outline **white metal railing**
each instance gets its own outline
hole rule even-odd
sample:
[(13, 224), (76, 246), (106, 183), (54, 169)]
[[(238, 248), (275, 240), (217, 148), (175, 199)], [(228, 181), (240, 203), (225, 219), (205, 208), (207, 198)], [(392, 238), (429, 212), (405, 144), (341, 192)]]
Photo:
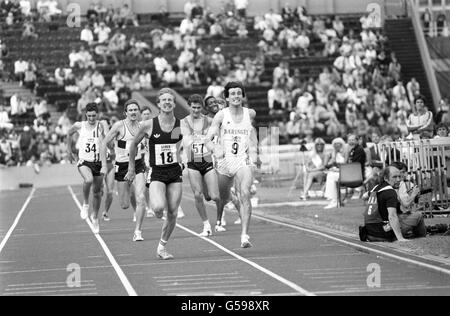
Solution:
[(423, 31), (421, 23), (418, 9), (416, 5), (413, 0), (408, 0), (408, 11), (412, 21), (415, 34), (418, 44), (421, 57), (424, 67), (427, 79), (431, 92), (433, 100), (433, 105), (436, 110), (440, 100), (441, 100), (441, 95), (434, 68), (433, 68), (430, 55)]

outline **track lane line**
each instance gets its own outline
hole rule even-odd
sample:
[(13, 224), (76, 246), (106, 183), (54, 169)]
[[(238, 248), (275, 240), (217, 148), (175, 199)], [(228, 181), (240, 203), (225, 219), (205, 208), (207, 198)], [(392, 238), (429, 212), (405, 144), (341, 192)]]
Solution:
[(315, 296), (315, 294), (304, 289), (298, 285), (293, 282), (288, 280), (277, 274), (261, 266), (254, 262), (243, 257), (228, 249), (216, 242), (212, 240), (205, 237), (201, 237), (200, 235), (186, 227), (180, 224), (176, 224), (179, 228), (207, 242), (218, 248), (228, 254), (247, 264), (260, 271), (264, 273), (278, 281), (293, 289), (300, 294), (307, 296)]
[(36, 190), (37, 189), (33, 188), (18, 214), (15, 219), (12, 225), (4, 237), (1, 243), (0, 244), (0, 254), (12, 234), (14, 230), (18, 224), (20, 219), (25, 211), (33, 196)]
[[(117, 274), (122, 284), (127, 292), (129, 296), (137, 296), (136, 292), (123, 271), (119, 265), (106, 244), (100, 235), (94, 233), (92, 225), (88, 218), (86, 222), (102, 248), (110, 262)], [(82, 206), (71, 187), (72, 186), (68, 186), (68, 189), (72, 196), (72, 197), (80, 211), (82, 210)]]

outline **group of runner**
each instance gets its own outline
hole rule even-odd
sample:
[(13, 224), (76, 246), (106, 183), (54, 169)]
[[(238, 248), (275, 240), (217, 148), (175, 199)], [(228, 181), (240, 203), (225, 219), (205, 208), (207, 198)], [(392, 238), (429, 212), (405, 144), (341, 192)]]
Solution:
[[(164, 88), (159, 91), (157, 101), (160, 113), (151, 119), (151, 109), (141, 107), (136, 99), (127, 101), (124, 106), (125, 118), (108, 126), (107, 121), (100, 121), (98, 107), (94, 102), (86, 105), (86, 121), (75, 123), (69, 131), (69, 155), (72, 161), (78, 160), (78, 169), (83, 179), (83, 203), (80, 215), (83, 220), (89, 219), (89, 199), (91, 188), (93, 193), (91, 220), (94, 233), (99, 234), (99, 213), (104, 186), (106, 190), (105, 211), (102, 216), (105, 221), (109, 220), (108, 211), (112, 202), (114, 183), (116, 181), (121, 207), (127, 209), (132, 206), (135, 211), (136, 225), (132, 241), (143, 241), (142, 227), (145, 214), (164, 220), (161, 237), (157, 250), (157, 257), (163, 260), (174, 259), (165, 247), (176, 225), (177, 217), (184, 216), (180, 206), (182, 195), (182, 174), (186, 167), (198, 212), (203, 223), (203, 229), (199, 236), (206, 237), (212, 236), (213, 231), (207, 215), (204, 200), (213, 201), (218, 209), (214, 233), (225, 232), (223, 213), (225, 206), (231, 199), (239, 213), (242, 229), (240, 241), (242, 249), (252, 247), (248, 233), (252, 209), (250, 200), (254, 174), (254, 166), (257, 156), (257, 143), (256, 132), (252, 124), (256, 115), (255, 111), (244, 106), (245, 90), (241, 83), (229, 82), (224, 89), (224, 101), (211, 97), (204, 99), (199, 95), (192, 95), (187, 99), (191, 114), (180, 121), (174, 114), (176, 95), (172, 89)], [(79, 134), (77, 145), (78, 149), (78, 158), (72, 150), (72, 137), (75, 132)], [(209, 116), (202, 113), (206, 107), (209, 111)]]

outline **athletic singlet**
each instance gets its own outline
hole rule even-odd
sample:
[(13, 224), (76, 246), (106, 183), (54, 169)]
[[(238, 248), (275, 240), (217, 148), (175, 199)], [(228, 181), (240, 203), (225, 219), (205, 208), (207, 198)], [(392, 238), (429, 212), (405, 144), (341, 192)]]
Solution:
[(167, 168), (173, 167), (179, 164), (179, 159), (178, 154), (177, 143), (182, 140), (182, 136), (180, 126), (180, 120), (175, 118), (175, 123), (173, 129), (167, 133), (163, 131), (160, 125), (158, 117), (154, 117), (153, 120), (153, 124), (152, 135), (148, 135), (149, 139), (148, 146), (150, 154), (149, 156), (150, 162), (150, 167)]
[[(199, 131), (194, 130), (194, 128), (191, 124), (187, 117), (186, 122), (189, 129), (190, 133), (193, 137), (193, 141), (192, 145), (190, 149), (187, 153), (189, 163), (190, 162), (204, 162), (206, 157), (210, 157), (211, 155), (206, 146), (206, 135), (211, 124), (211, 123), (206, 116), (202, 116), (203, 124), (202, 129)], [(206, 161), (212, 161), (210, 159)]]
[(249, 109), (244, 107), (243, 112), (242, 121), (239, 123), (234, 122), (230, 112), (230, 108), (223, 109), (224, 116), (222, 124), (220, 128), (220, 143), (224, 149), (225, 158), (239, 158), (243, 160), (248, 159), (248, 152), (250, 141), (250, 136), (253, 129), (250, 118)]
[(97, 121), (93, 128), (86, 120), (81, 123), (81, 128), (79, 132), (79, 138), (78, 142), (79, 152), (79, 159), (89, 162), (100, 162), (100, 145), (99, 136), (101, 132), (100, 123)]
[[(124, 135), (121, 139), (116, 141), (114, 149), (115, 153), (115, 161), (118, 163), (122, 163), (129, 162), (129, 157), (130, 147), (133, 139), (135, 135), (132, 134), (127, 125), (125, 120), (122, 120), (124, 131)], [(142, 150), (143, 146), (142, 142), (138, 146), (136, 156), (138, 160), (142, 158)], [(140, 124), (138, 122), (138, 128), (140, 128)]]

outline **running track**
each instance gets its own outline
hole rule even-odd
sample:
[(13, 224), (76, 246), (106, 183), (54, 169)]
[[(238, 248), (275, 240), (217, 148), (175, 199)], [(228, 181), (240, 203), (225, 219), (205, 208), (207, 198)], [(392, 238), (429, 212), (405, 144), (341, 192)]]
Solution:
[[(194, 207), (192, 195), (189, 187), (185, 183), (182, 206), (187, 216), (179, 221), (167, 248), (176, 258), (171, 261), (157, 261), (155, 253), (160, 234), (162, 221), (146, 217), (144, 224), (144, 243), (131, 243), (134, 226), (131, 211), (120, 211), (116, 195), (112, 208), (111, 223), (101, 222), (101, 231), (99, 239), (92, 232), (88, 224), (80, 219), (78, 206), (74, 198), (81, 199), (81, 187), (63, 187), (44, 189), (0, 192), (0, 295), (139, 295), (143, 296), (206, 295), (400, 295), (450, 295), (450, 266), (422, 260), (389, 250), (389, 254), (404, 257), (407, 261), (385, 254), (386, 247), (369, 245), (379, 253), (367, 250), (367, 244), (339, 236), (318, 234), (312, 231), (267, 220), (256, 215), (252, 220), (250, 237), (254, 247), (250, 249), (240, 249), (240, 227), (232, 224), (236, 218), (237, 214), (228, 214), (227, 232), (216, 235), (209, 239), (201, 238), (195, 233), (201, 231), (201, 222)], [(369, 264), (376, 264), (380, 269), (380, 287), (368, 287), (367, 280), (372, 271), (366, 271)], [(73, 271), (66, 268), (78, 265), (81, 281), (77, 287), (69, 287), (66, 282)], [(214, 208), (207, 206), (211, 223), (215, 219)], [(418, 259), (423, 266), (415, 264)]]

